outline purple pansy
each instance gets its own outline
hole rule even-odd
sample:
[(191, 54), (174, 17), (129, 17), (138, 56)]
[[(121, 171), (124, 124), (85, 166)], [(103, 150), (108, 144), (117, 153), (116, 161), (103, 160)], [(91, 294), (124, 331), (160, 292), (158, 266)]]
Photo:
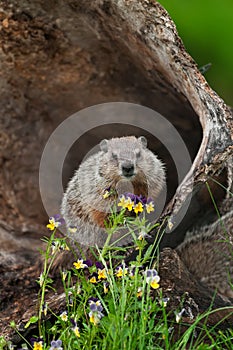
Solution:
[(62, 343), (63, 342), (59, 339), (60, 340), (55, 340), (51, 341), (51, 346), (49, 350), (63, 350)]
[(100, 262), (99, 261), (95, 262), (95, 264), (97, 269), (101, 269), (101, 271), (104, 267), (104, 265)]
[(93, 262), (89, 259), (82, 262), (86, 265), (88, 266), (86, 267), (92, 267), (93, 266)]

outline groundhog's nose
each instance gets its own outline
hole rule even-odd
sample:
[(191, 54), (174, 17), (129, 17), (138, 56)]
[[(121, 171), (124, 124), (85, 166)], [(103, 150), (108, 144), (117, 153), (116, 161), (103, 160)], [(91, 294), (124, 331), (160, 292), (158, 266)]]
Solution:
[(125, 164), (123, 165), (122, 166), (122, 172), (123, 176), (128, 177), (130, 177), (134, 175), (134, 165), (132, 164)]

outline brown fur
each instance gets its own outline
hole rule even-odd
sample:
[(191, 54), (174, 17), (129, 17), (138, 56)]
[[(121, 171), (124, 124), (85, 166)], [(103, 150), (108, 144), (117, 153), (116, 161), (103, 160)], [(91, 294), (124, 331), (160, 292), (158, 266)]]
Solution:
[[(108, 235), (104, 229), (104, 222), (108, 217), (111, 208), (116, 202), (121, 193), (128, 192), (132, 192), (137, 195), (149, 196), (156, 200), (162, 189), (165, 183), (165, 171), (162, 163), (146, 146), (146, 139), (143, 137), (137, 139), (134, 135), (129, 137), (115, 138), (108, 140), (103, 140), (100, 144), (100, 151), (86, 159), (76, 171), (73, 177), (70, 181), (62, 201), (61, 212), (66, 222), (67, 226), (78, 226), (77, 234), (72, 234), (71, 239), (89, 247), (95, 245), (101, 246)], [(103, 197), (104, 192), (108, 187), (116, 193), (105, 200)], [(122, 245), (127, 242), (122, 239), (118, 244)]]
[(92, 209), (92, 211), (90, 215), (92, 219), (93, 222), (95, 222), (95, 224), (102, 228), (106, 227), (105, 226), (105, 221), (106, 221), (108, 217), (109, 216), (104, 213), (94, 209)]

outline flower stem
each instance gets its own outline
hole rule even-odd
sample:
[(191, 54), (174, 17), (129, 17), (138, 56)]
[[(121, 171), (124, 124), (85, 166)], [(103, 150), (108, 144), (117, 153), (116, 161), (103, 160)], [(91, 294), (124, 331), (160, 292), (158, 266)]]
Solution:
[(45, 299), (45, 297), (46, 287), (48, 283), (47, 282), (48, 275), (54, 261), (56, 254), (53, 255), (51, 260), (49, 264), (50, 252), (51, 246), (55, 236), (56, 228), (52, 233), (48, 241), (48, 243), (46, 249), (44, 263), (43, 274), (42, 272), (43, 279), (41, 289), (41, 294), (39, 303), (38, 320), (38, 325), (39, 335), (41, 338), (42, 334), (42, 311)]

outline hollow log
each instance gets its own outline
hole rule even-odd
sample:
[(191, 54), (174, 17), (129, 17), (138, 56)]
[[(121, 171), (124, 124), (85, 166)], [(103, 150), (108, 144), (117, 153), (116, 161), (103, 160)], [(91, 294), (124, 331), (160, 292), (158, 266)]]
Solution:
[[(36, 286), (31, 282), (32, 275), (37, 278), (40, 272), (37, 268), (31, 268), (39, 257), (36, 251), (42, 245), (40, 238), (47, 233), (45, 227), (47, 216), (40, 198), (38, 178), (39, 166), (42, 152), (50, 135), (60, 123), (73, 113), (96, 104), (110, 102), (129, 102), (145, 106), (157, 111), (173, 124), (183, 139), (192, 159), (192, 166), (184, 174), (182, 182), (178, 185), (174, 175), (175, 167), (169, 154), (149, 133), (145, 132), (149, 142), (149, 147), (163, 159), (167, 166), (168, 200), (163, 216), (169, 215), (173, 224), (192, 193), (200, 190), (200, 184), (225, 166), (232, 156), (233, 141), (232, 137), (233, 127), (231, 111), (224, 102), (211, 88), (186, 50), (168, 13), (158, 2), (150, 0), (78, 0), (42, 1), (2, 1), (0, 20), (1, 94), (0, 162), (1, 166), (0, 179), (1, 194), (0, 199), (1, 241), (5, 243), (1, 250), (1, 287), (2, 299), (1, 328), (8, 337), (13, 333), (8, 328), (9, 313), (20, 320), (29, 304), (33, 307), (34, 303), (26, 301), (36, 299)], [(79, 154), (72, 152), (64, 165), (64, 182), (66, 182), (87, 151), (103, 138), (122, 135), (126, 132), (141, 135), (142, 130), (122, 124), (113, 128), (106, 125), (86, 133), (79, 141)], [(171, 236), (165, 237), (163, 245), (175, 246), (183, 237), (188, 225), (195, 223), (194, 214), (199, 214), (201, 206), (196, 198), (193, 203), (193, 209), (183, 225), (179, 225)], [(20, 282), (12, 291), (12, 281), (17, 277)], [(22, 289), (23, 278), (27, 280), (28, 290)], [(222, 199), (224, 194), (216, 189), (217, 197)], [(17, 303), (17, 313), (12, 313)], [(18, 304), (18, 300), (24, 300), (23, 304)], [(29, 242), (33, 242), (31, 251)]]

